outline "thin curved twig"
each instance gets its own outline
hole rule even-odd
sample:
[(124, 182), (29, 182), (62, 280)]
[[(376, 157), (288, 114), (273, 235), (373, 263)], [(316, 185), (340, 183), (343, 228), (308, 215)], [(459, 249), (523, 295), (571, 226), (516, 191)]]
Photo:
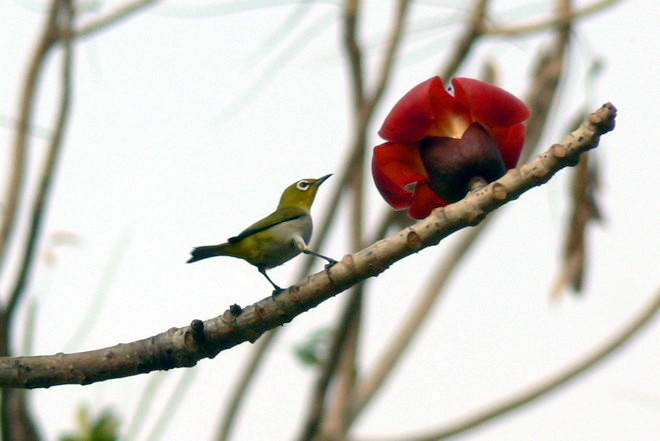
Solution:
[(355, 400), (350, 413), (351, 420), (356, 420), (390, 375), (403, 354), (427, 317), (432, 310), (433, 306), (439, 299), (439, 295), (459, 264), (463, 261), (463, 257), (468, 253), (494, 217), (488, 217), (476, 227), (466, 231), (452, 249), (448, 256), (443, 255), (439, 267), (433, 270), (433, 276), (429, 281), (419, 297), (414, 303), (411, 311), (403, 315), (405, 319), (389, 343), (384, 353), (379, 357), (374, 366), (359, 385), (355, 395)]
[[(39, 43), (30, 67), (24, 92), (16, 144), (16, 149), (21, 151), (20, 155), (25, 155), (27, 147), (27, 134), (33, 108), (38, 78), (44, 68), (47, 55), (56, 42), (61, 41), (63, 48), (60, 100), (56, 116), (56, 126), (48, 150), (37, 194), (32, 211), (27, 243), (19, 272), (19, 277), (13, 290), (10, 294), (5, 307), (0, 313), (0, 355), (7, 355), (11, 353), (11, 326), (17, 302), (24, 292), (23, 288), (29, 270), (32, 266), (32, 258), (55, 167), (58, 158), (64, 130), (68, 118), (71, 94), (73, 54), (72, 32), (75, 12), (72, 0), (54, 0), (49, 15), (43, 36)], [(32, 414), (27, 403), (28, 397), (24, 390), (2, 389), (1, 394), (1, 424), (3, 441), (38, 441), (40, 437)], [(23, 182), (19, 182), (15, 195), (17, 203)], [(11, 225), (16, 219), (13, 213), (11, 218), (4, 220)]]
[(390, 81), (396, 56), (401, 46), (405, 28), (406, 21), (410, 7), (410, 0), (399, 0), (397, 4), (393, 26), (386, 45), (383, 58), (378, 70), (374, 88), (365, 102), (362, 110), (363, 116), (360, 120), (360, 123), (366, 126), (370, 121), (376, 107), (380, 102), (385, 91)]
[(368, 439), (372, 441), (433, 441), (447, 438), (477, 427), (491, 420), (514, 410), (523, 405), (545, 396), (578, 377), (605, 359), (631, 340), (641, 330), (652, 322), (660, 308), (660, 291), (658, 291), (648, 304), (624, 326), (587, 355), (558, 371), (549, 377), (521, 391), (475, 411), (468, 415), (421, 435)]
[(350, 68), (350, 80), (354, 109), (360, 109), (364, 98), (364, 88), (363, 59), (362, 50), (357, 39), (357, 33), (359, 14), (360, 0), (346, 0), (343, 10), (343, 30), (342, 35), (343, 41), (343, 45), (349, 60), (348, 64)]
[(562, 16), (553, 17), (536, 23), (513, 26), (499, 26), (483, 23), (480, 32), (486, 35), (511, 37), (513, 36), (528, 35), (571, 24), (578, 19), (590, 16), (602, 10), (615, 5), (622, 0), (603, 0), (579, 9), (572, 10), (570, 14)]
[(526, 144), (519, 158), (519, 163), (527, 162), (538, 148), (551, 111), (555, 100), (560, 91), (561, 80), (565, 75), (565, 58), (570, 43), (571, 23), (564, 23), (562, 18), (570, 16), (572, 11), (570, 1), (559, 0), (556, 10), (557, 20), (562, 24), (557, 27), (552, 48), (538, 60), (533, 77), (535, 79), (527, 94), (526, 101), (532, 112), (532, 116), (527, 124)]
[(92, 20), (75, 30), (74, 37), (78, 39), (92, 36), (130, 17), (145, 8), (154, 5), (161, 0), (137, 0), (135, 1), (126, 3), (118, 7), (114, 10), (99, 18)]
[[(51, 46), (56, 41), (62, 40), (64, 47), (64, 55), (61, 88), (55, 126), (48, 148), (44, 165), (41, 174), (37, 192), (31, 211), (27, 240), (19, 268), (18, 277), (7, 301), (5, 313), (7, 318), (6, 326), (10, 328), (14, 310), (22, 294), (29, 275), (34, 266), (33, 262), (34, 254), (45, 214), (56, 167), (60, 157), (65, 129), (69, 118), (72, 90), (72, 38), (71, 27), (62, 26), (56, 22), (57, 29), (52, 37)], [(57, 6), (63, 9), (72, 9), (72, 6)], [(70, 0), (57, 0), (64, 5)]]
[(488, 0), (476, 0), (473, 11), (468, 23), (468, 27), (460, 38), (457, 44), (454, 45), (454, 51), (441, 74), (441, 78), (448, 79), (454, 75), (466, 59), (477, 40), (483, 35), (482, 29), (486, 18), (486, 11), (488, 4)]
[(15, 136), (12, 153), (11, 165), (9, 169), (7, 191), (3, 199), (3, 216), (0, 225), (0, 270), (2, 269), (4, 260), (8, 252), (10, 238), (12, 234), (17, 221), (17, 211), (21, 200), (25, 175), (29, 135), (29, 129), (32, 125), (32, 119), (38, 82), (48, 55), (59, 38), (59, 30), (57, 20), (61, 0), (54, 0), (51, 6), (44, 29), (28, 65), (28, 69), (21, 92)]
[(231, 434), (235, 421), (248, 389), (263, 359), (267, 350), (271, 347), (279, 328), (275, 328), (267, 333), (258, 340), (243, 369), (241, 369), (241, 375), (235, 384), (228, 401), (222, 414), (216, 435), (214, 439), (217, 441), (224, 441), (228, 440)]
[(354, 302), (358, 301), (359, 297), (355, 296), (351, 296), (345, 306), (344, 310), (340, 315), (340, 320), (335, 330), (330, 348), (321, 368), (318, 379), (316, 380), (309, 405), (307, 414), (304, 419), (303, 429), (297, 439), (300, 441), (308, 441), (313, 439), (320, 432), (321, 419), (325, 404), (327, 391), (340, 360), (341, 352), (349, 330), (349, 325), (353, 320), (353, 315), (357, 312), (357, 308)]

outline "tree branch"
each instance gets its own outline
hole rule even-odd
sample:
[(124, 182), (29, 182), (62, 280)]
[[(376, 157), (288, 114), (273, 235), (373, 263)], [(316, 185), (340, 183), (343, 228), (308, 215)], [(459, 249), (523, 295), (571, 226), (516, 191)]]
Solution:
[(574, 132), (526, 165), (509, 171), (502, 178), (471, 194), (461, 201), (436, 210), (427, 218), (354, 254), (349, 254), (333, 267), (312, 276), (275, 297), (269, 297), (247, 307), (239, 315), (227, 310), (223, 315), (204, 322), (195, 319), (188, 327), (178, 328), (135, 342), (87, 352), (46, 356), (0, 358), (0, 386), (29, 388), (44, 387), (62, 384), (83, 384), (178, 367), (190, 367), (203, 358), (216, 356), (220, 352), (247, 341), (253, 342), (268, 330), (281, 325), (363, 280), (380, 274), (395, 262), (435, 244), (454, 232), (466, 227), (476, 225), (495, 209), (517, 198), (525, 192), (546, 182), (561, 169), (576, 164), (581, 154), (597, 146), (601, 135), (613, 129), (616, 115), (616, 108), (608, 102), (595, 112)]
[(621, 1), (619, 0), (603, 0), (579, 9), (572, 10), (569, 14), (562, 16), (552, 17), (536, 23), (505, 27), (483, 23), (480, 32), (483, 34), (497, 36), (507, 36), (507, 37), (533, 34), (554, 28), (572, 24), (576, 19), (583, 18), (594, 14), (608, 7), (613, 6)]
[(468, 22), (468, 26), (459, 40), (454, 46), (454, 51), (449, 61), (440, 75), (441, 78), (447, 80), (455, 74), (466, 59), (474, 45), (481, 35), (483, 35), (482, 29), (486, 18), (486, 11), (488, 4), (488, 0), (476, 0), (474, 6), (473, 12)]
[(72, 89), (72, 67), (73, 45), (71, 31), (73, 12), (73, 6), (69, 5), (69, 0), (61, 0), (60, 13), (66, 16), (64, 24), (59, 27), (57, 40), (63, 43), (63, 63), (61, 77), (61, 88), (55, 124), (55, 129), (51, 138), (40, 178), (37, 192), (30, 215), (27, 241), (21, 263), (18, 277), (7, 301), (5, 313), (7, 317), (7, 326), (9, 326), (17, 303), (22, 294), (29, 275), (34, 266), (33, 260), (41, 227), (46, 210), (56, 169), (61, 153), (64, 135), (70, 112)]
[(7, 189), (3, 199), (3, 217), (0, 226), (0, 269), (2, 269), (4, 260), (8, 252), (10, 238), (16, 225), (18, 208), (20, 204), (26, 167), (29, 135), (29, 128), (32, 124), (37, 85), (48, 55), (58, 39), (59, 35), (57, 18), (61, 8), (61, 0), (54, 0), (51, 5), (44, 29), (29, 63), (22, 90), (19, 104), (18, 117), (16, 121), (16, 133), (13, 148), (11, 163), (9, 169)]
[(145, 8), (155, 4), (160, 0), (136, 0), (120, 6), (108, 14), (87, 23), (76, 29), (74, 33), (76, 38), (82, 38), (91, 36), (106, 29), (111, 26), (117, 24), (121, 21), (127, 19), (138, 12)]
[(224, 410), (214, 439), (218, 441), (225, 441), (229, 439), (237, 416), (248, 388), (258, 369), (261, 365), (260, 361), (262, 360), (266, 352), (270, 347), (276, 335), (276, 329), (274, 329), (264, 335), (257, 343), (250, 354), (249, 358), (241, 372), (241, 374), (231, 393)]

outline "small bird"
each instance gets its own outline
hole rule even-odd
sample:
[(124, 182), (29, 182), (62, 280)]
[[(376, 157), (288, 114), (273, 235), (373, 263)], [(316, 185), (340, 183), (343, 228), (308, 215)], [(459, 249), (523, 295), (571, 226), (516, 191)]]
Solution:
[(216, 245), (195, 247), (192, 251), (189, 263), (216, 256), (228, 256), (242, 259), (257, 267), (258, 271), (269, 281), (274, 288), (273, 295), (279, 294), (283, 289), (273, 282), (267, 274), (265, 270), (281, 265), (301, 253), (311, 254), (329, 261), (325, 268), (329, 268), (336, 263), (334, 259), (324, 256), (309, 249), (307, 245), (312, 235), (313, 226), (310, 210), (319, 186), (332, 175), (329, 174), (317, 179), (302, 179), (292, 184), (284, 190), (276, 210), (266, 217), (253, 224), (236, 236), (230, 238), (224, 243)]

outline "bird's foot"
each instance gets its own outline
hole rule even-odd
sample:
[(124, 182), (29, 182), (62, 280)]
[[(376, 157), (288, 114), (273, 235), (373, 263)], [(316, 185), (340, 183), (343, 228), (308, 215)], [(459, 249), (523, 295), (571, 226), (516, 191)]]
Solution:
[(336, 264), (339, 262), (333, 259), (328, 259), (328, 263), (326, 264), (324, 268), (327, 270), (331, 268)]
[(272, 296), (275, 297), (282, 293), (285, 290), (279, 287), (276, 287), (272, 292)]

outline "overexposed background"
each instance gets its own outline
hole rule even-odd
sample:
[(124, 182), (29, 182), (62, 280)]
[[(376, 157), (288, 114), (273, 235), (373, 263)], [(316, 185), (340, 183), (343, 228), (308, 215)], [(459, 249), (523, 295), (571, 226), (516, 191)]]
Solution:
[[(236, 259), (216, 259), (185, 266), (192, 246), (220, 242), (272, 210), (285, 186), (302, 177), (317, 177), (338, 170), (345, 157), (351, 121), (345, 64), (338, 46), (337, 3), (320, 1), (282, 41), (274, 37), (295, 6), (252, 8), (226, 15), (210, 2), (167, 1), (76, 45), (73, 111), (42, 240), (42, 260), (30, 283), (30, 299), (37, 307), (31, 354), (86, 350), (131, 341), (219, 314), (231, 303), (249, 304), (270, 294), (270, 287), (254, 268)], [(659, 254), (657, 112), (659, 67), (658, 6), (645, 1), (626, 1), (580, 23), (571, 52), (569, 74), (544, 144), (559, 141), (567, 131), (567, 123), (586, 101), (591, 111), (609, 100), (620, 110), (615, 131), (604, 136), (596, 155), (603, 176), (601, 201), (605, 222), (589, 234), (590, 261), (585, 294), (552, 304), (548, 291), (559, 269), (560, 238), (567, 210), (565, 173), (508, 206), (454, 278), (445, 297), (376, 403), (357, 424), (357, 434), (394, 435), (440, 424), (543, 378), (603, 341), (651, 298), (658, 285)], [(635, 340), (581, 379), (512, 415), (456, 438), (468, 440), (660, 440), (660, 331), (657, 320)], [(314, 375), (296, 361), (291, 349), (314, 330), (331, 324), (343, 299), (341, 295), (287, 324), (258, 379), (234, 434), (237, 441), (290, 439), (297, 431)], [(75, 408), (84, 403), (99, 411), (110, 406), (118, 413), (126, 430), (150, 377), (162, 376), (152, 413), (135, 440), (153, 439), (151, 427), (185, 369), (84, 386), (62, 386), (34, 392), (32, 402), (49, 440), (74, 426)], [(0, 184), (4, 185), (21, 80), (44, 19), (44, 1), (0, 1), (0, 137)], [(404, 92), (437, 72), (465, 16), (459, 2), (439, 1), (414, 5), (411, 26), (394, 81), (379, 112), (382, 117)], [(189, 390), (174, 393), (178, 404), (161, 440), (210, 439), (228, 393), (251, 347), (243, 344), (195, 367)], [(363, 362), (367, 365), (380, 351), (426, 277), (455, 238), (396, 264), (376, 280), (368, 293)], [(483, 60), (490, 59), (499, 67), (502, 87), (520, 96), (525, 91), (531, 61), (542, 40), (535, 37), (489, 41), (472, 56), (460, 75), (478, 77)], [(38, 172), (55, 102), (60, 60), (53, 57), (38, 98), (39, 112), (29, 160), (32, 174)], [(364, 17), (368, 47), (378, 47), (393, 8), (390, 2), (370, 1)], [(551, 9), (549, 0), (519, 8), (514, 0), (492, 2), (511, 21)], [(324, 253), (338, 258), (348, 252), (345, 221), (338, 224)], [(282, 285), (294, 283), (295, 262), (269, 272)], [(455, 18), (444, 36), (424, 33), (423, 24)], [(375, 220), (384, 204), (369, 181), (369, 219)], [(322, 214), (333, 183), (332, 178), (321, 188), (313, 213)], [(591, 61), (600, 60), (605, 69), (593, 84), (586, 80)], [(62, 234), (76, 235), (76, 246), (55, 246)], [(381, 143), (373, 126), (371, 144)], [(121, 4), (110, 0), (103, 7)]]

